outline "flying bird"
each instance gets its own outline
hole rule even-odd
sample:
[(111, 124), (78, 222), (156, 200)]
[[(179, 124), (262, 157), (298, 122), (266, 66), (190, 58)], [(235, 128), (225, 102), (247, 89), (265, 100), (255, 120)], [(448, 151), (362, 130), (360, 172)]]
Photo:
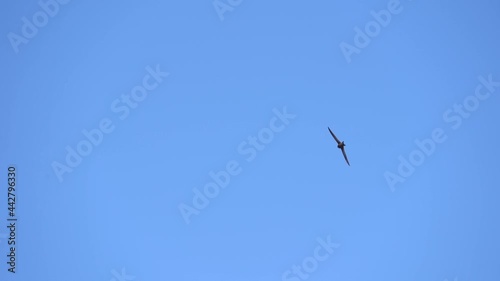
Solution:
[(350, 166), (348, 159), (346, 155), (345, 148), (344, 150), (345, 145), (344, 141), (341, 142), (334, 134), (328, 126), (328, 129), (330, 133), (333, 137), (337, 143), (338, 144), (337, 147), (341, 150), (346, 161), (349, 166)]

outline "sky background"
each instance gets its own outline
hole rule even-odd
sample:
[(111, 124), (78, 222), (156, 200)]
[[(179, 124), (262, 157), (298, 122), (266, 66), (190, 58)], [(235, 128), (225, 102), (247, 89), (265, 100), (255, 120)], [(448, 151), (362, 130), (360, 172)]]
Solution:
[[(355, 27), (364, 28), (373, 18), (369, 11), (387, 9), (388, 0), (328, 1), (244, 1), (220, 17), (211, 1), (145, 1), (140, 2), (106, 1), (72, 1), (59, 5), (47, 23), (15, 50), (8, 38), (10, 31), (22, 37), (23, 16), (33, 23), (33, 14), (43, 10), (37, 1), (9, 1), (0, 12), (2, 75), (0, 113), (2, 121), (1, 178), (4, 185), (0, 202), (0, 280), (109, 280), (298, 281), (282, 274), (313, 254), (319, 240), (328, 238), (341, 245), (309, 275), (307, 280), (380, 280), (389, 281), (500, 280), (498, 160), (500, 87), (488, 97), (455, 129), (442, 115), (474, 93), (481, 75), (500, 82), (499, 2), (491, 0), (469, 1), (400, 1), (401, 10), (348, 63), (338, 44), (345, 42), (354, 46)], [(209, 171), (220, 172), (233, 159), (243, 172), (230, 178), (230, 183), (186, 224), (178, 208), (181, 203), (193, 206), (194, 188), (200, 190), (211, 181)], [(109, 118), (115, 128), (60, 182), (52, 166), (55, 161), (65, 165), (66, 145), (75, 148), (85, 137), (81, 131), (98, 128), (102, 119)], [(391, 189), (384, 175), (387, 171), (396, 174), (401, 159), (418, 149), (414, 141), (430, 138), (437, 127), (447, 136), (404, 182)], [(142, 83), (147, 67), (171, 73), (123, 120), (111, 108), (112, 103)], [(17, 170), (16, 274), (7, 272), (7, 168), (13, 164)], [(249, 137), (258, 135), (283, 108), (296, 116), (250, 161), (237, 147)], [(327, 129), (328, 125), (344, 141), (351, 166), (347, 166)], [(124, 269), (129, 278), (120, 280), (113, 274)]]

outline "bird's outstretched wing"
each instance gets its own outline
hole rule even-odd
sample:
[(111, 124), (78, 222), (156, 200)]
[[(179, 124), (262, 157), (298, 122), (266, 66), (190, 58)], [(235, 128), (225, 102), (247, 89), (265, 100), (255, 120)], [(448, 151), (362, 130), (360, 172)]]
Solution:
[(345, 149), (342, 147), (342, 150), (341, 148), (344, 157), (348, 165), (350, 166), (350, 164), (346, 155)]
[(339, 144), (340, 142), (328, 126), (329, 131), (337, 143)]

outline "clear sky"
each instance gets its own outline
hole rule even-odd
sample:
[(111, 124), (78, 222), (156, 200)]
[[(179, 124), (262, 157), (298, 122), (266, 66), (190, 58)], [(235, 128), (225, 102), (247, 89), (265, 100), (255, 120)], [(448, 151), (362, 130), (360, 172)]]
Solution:
[[(499, 2), (491, 0), (467, 1), (395, 1), (381, 0), (336, 1), (249, 1), (245, 0), (195, 1), (29, 1), (7, 1), (0, 13), (2, 75), (0, 112), (2, 121), (0, 232), (0, 280), (60, 280), (141, 281), (145, 280), (218, 281), (380, 280), (389, 281), (500, 280), (499, 180), (498, 176), (500, 101)], [(10, 164), (16, 168), (15, 274), (9, 272), (7, 175)], [(347, 165), (327, 126), (344, 142), (351, 166)]]

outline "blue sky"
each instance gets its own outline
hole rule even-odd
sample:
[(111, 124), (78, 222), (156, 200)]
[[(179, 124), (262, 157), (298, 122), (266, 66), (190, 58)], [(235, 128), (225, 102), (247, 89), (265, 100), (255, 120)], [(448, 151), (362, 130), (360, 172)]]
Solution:
[[(1, 280), (9, 280), (227, 280), (256, 281), (341, 280), (436, 280), (498, 280), (500, 273), (498, 165), (500, 136), (495, 123), (500, 117), (500, 76), (499, 3), (495, 1), (343, 1), (266, 1), (222, 0), (214, 2), (154, 1), (131, 2), (115, 1), (40, 1), (7, 4), (1, 12), (2, 103), (0, 113), (3, 121), (2, 176), (6, 184), (8, 166), (16, 167), (16, 274), (8, 272), (7, 188), (4, 184), (0, 234)], [(328, 125), (344, 141), (351, 166), (347, 165), (327, 129)], [(341, 45), (358, 50), (347, 56)], [(210, 174), (218, 174), (218, 183)]]

